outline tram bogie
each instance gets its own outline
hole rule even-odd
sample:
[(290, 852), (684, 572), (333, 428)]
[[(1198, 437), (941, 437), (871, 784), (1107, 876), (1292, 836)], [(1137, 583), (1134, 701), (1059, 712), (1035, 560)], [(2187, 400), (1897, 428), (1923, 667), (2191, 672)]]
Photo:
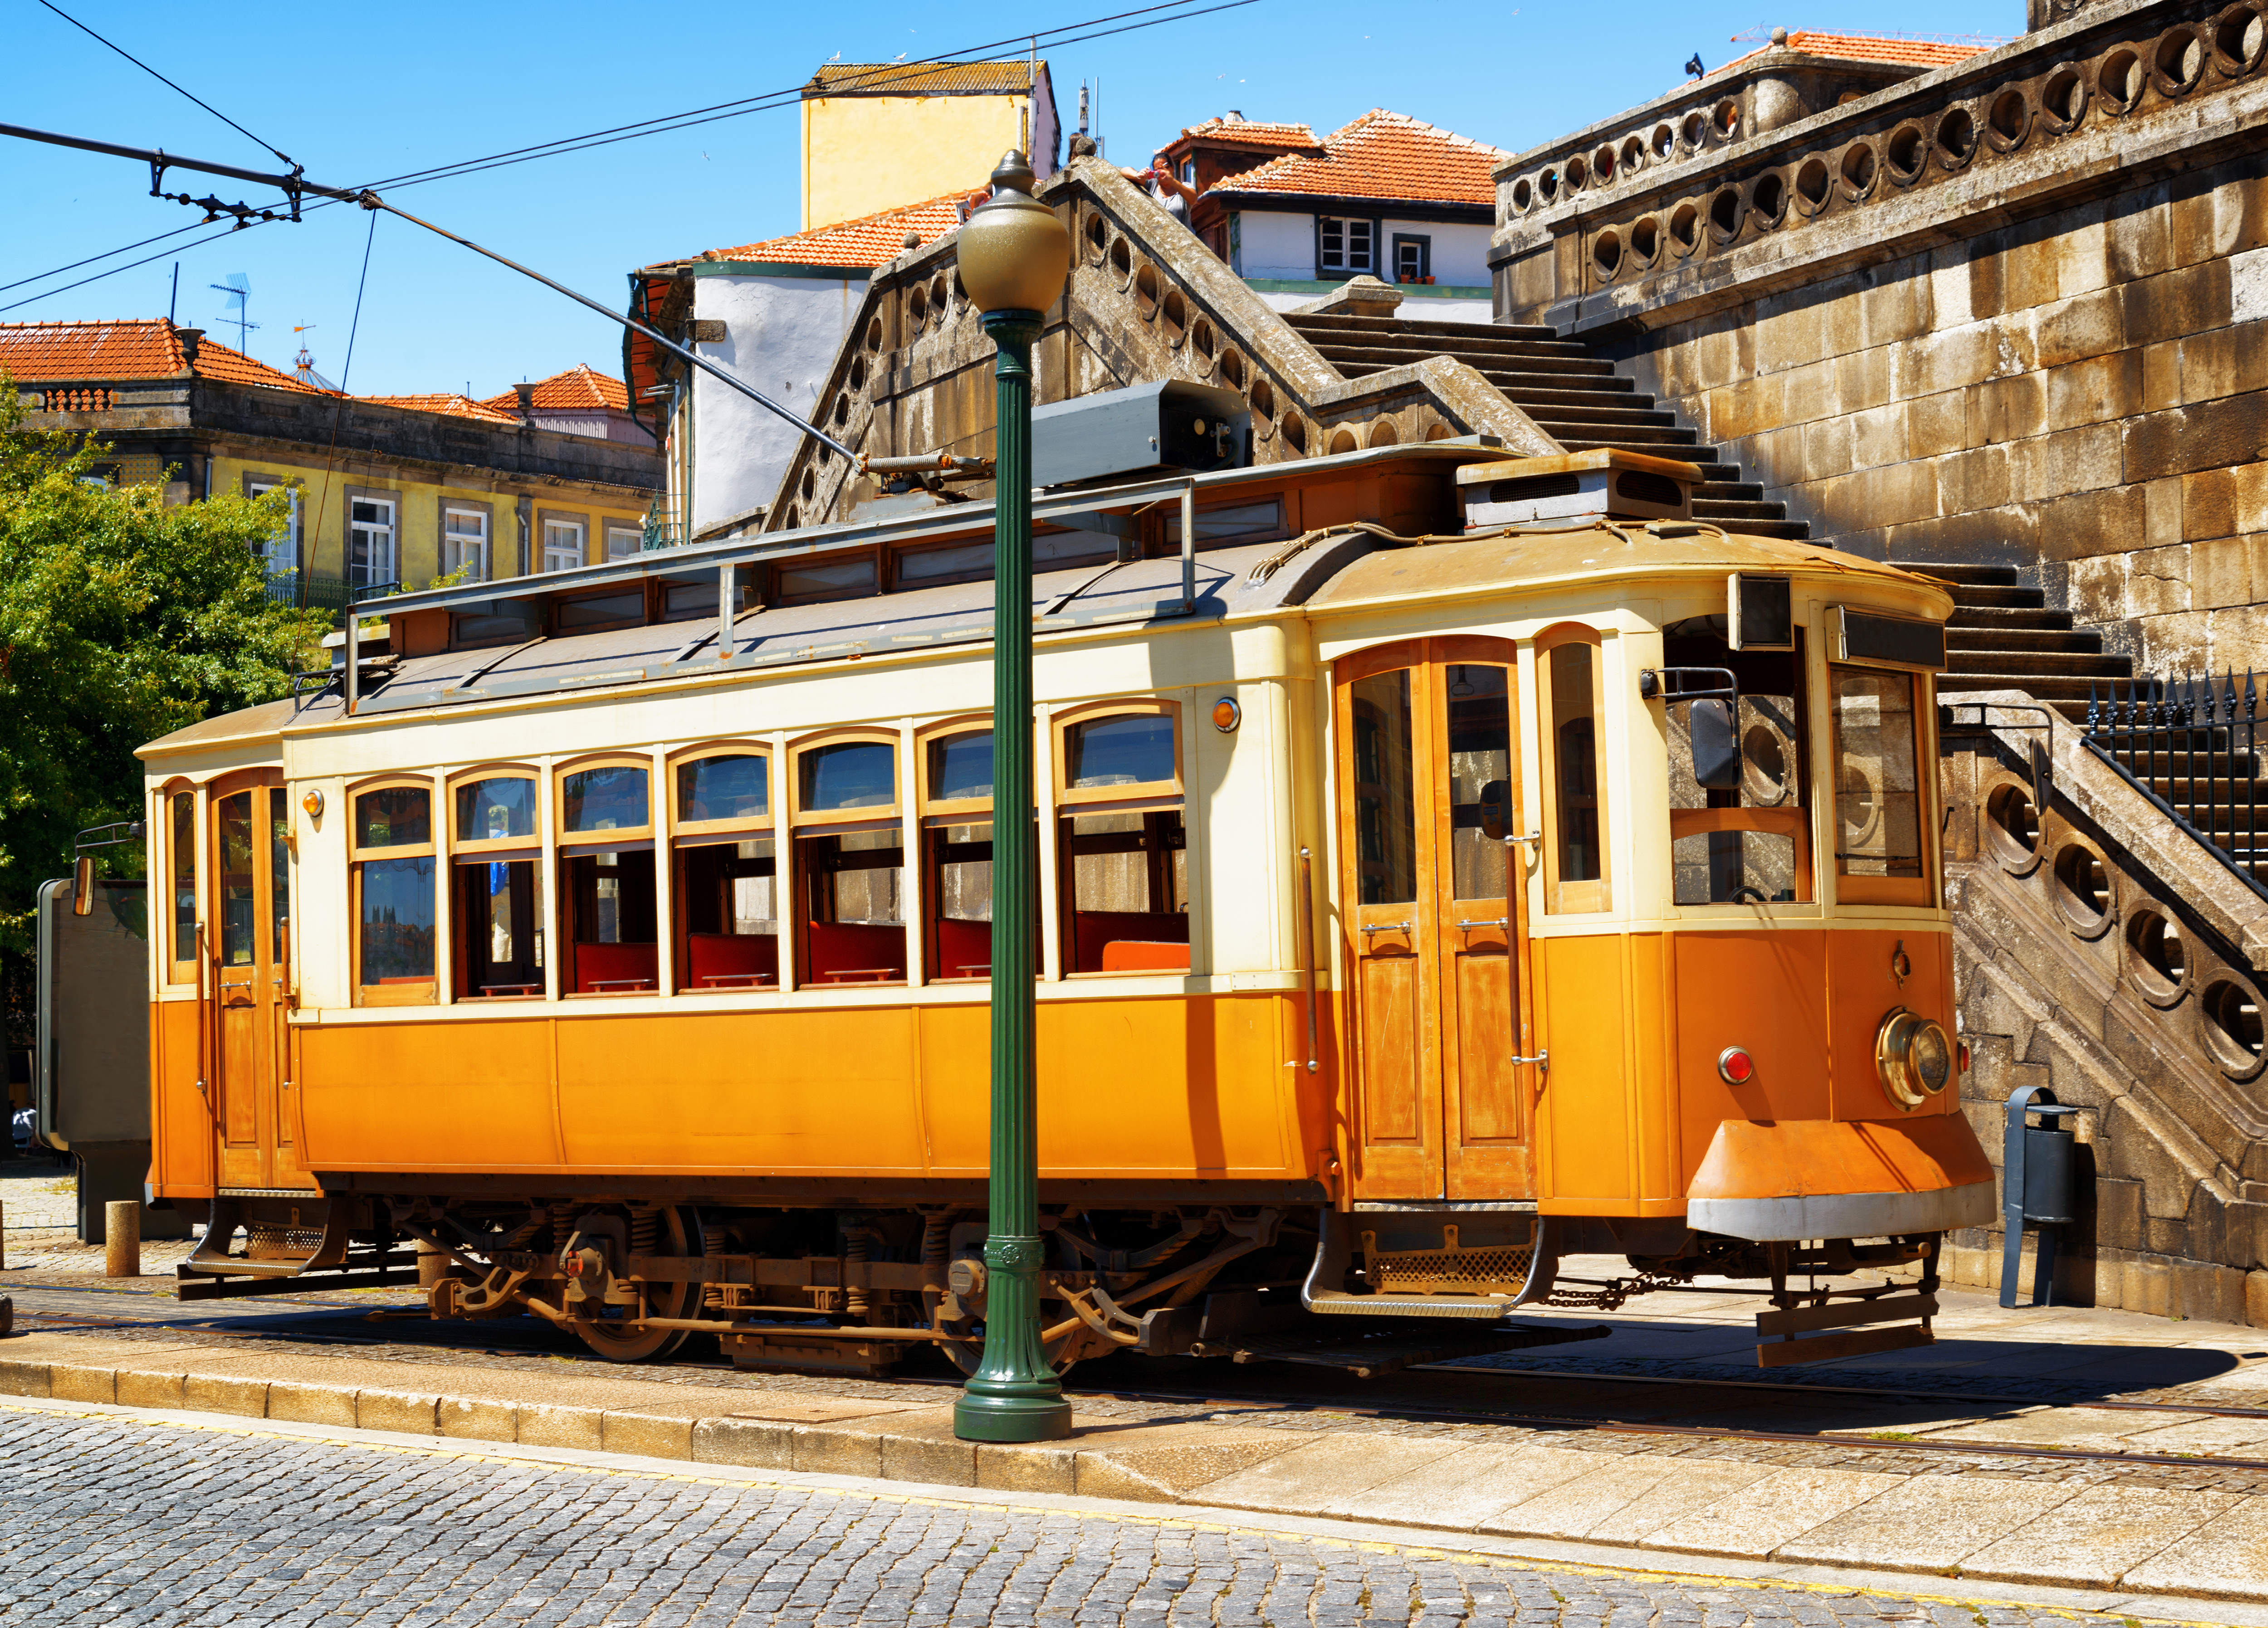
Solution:
[[(1525, 501), (1557, 477), (1470, 444), (1429, 444), (1042, 498), (1035, 599), (1038, 979), (1043, 1316), (1053, 1360), (1212, 1351), (1257, 1328), (1415, 1315), (1495, 1322), (1520, 1305), (1593, 1302), (1702, 1273), (1754, 1279), (1783, 1309), (1820, 1300), (1810, 1274), (1866, 1267), (1933, 1273), (1935, 1237), (1990, 1213), (1992, 1176), (1957, 1105), (1948, 927), (1940, 892), (1933, 674), (1949, 600), (1933, 583), (1881, 566), (1682, 519), (1682, 488), (1649, 468), (1651, 518), (1584, 513), (1460, 531), (1460, 497)], [(967, 1366), (983, 1320), (991, 819), (987, 506), (702, 546), (535, 579), (403, 597), (355, 686), (215, 720), (147, 746), (152, 862), (171, 898), (152, 940), (153, 1193), (213, 1223), (192, 1269), (209, 1292), (260, 1288), (291, 1272), (398, 1280), (413, 1250), (438, 1316), (540, 1316), (622, 1360), (664, 1355), (701, 1332), (746, 1362), (874, 1371), (924, 1346)], [(1627, 1258), (1620, 1289), (1559, 1282), (1575, 1254)], [(1619, 465), (1580, 472), (1610, 511)]]

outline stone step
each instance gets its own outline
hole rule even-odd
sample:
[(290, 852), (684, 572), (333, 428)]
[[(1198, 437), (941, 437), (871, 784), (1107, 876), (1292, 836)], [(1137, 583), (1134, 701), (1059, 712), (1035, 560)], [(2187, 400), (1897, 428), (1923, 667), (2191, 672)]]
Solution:
[(1786, 505), (1779, 502), (1696, 498), (1691, 504), (1694, 517), (1721, 522), (1775, 521), (1786, 518)]
[[(1677, 416), (1670, 412), (1616, 404), (1607, 405), (1542, 407), (1529, 414), (1539, 425), (1587, 426), (1618, 429), (1677, 429)], [(1676, 430), (1681, 435), (1692, 435), (1691, 430)]]
[[(1941, 694), (1990, 690), (2022, 690), (2045, 703), (2066, 703), (2058, 709), (2073, 721), (2084, 715), (2090, 680), (2083, 677), (2058, 677), (2038, 673), (2014, 675), (1999, 671), (1950, 671), (1939, 676), (1937, 686)], [(1964, 668), (1970, 658), (1969, 653), (1962, 653)]]
[(1561, 389), (1549, 385), (1507, 385), (1491, 377), (1491, 381), (1516, 405), (1533, 414), (1539, 409), (1607, 407), (1633, 407), (1648, 410), (1654, 408), (1654, 398), (1629, 392), (1617, 392), (1602, 389), (1576, 388)]
[(2095, 653), (2054, 654), (2026, 650), (2014, 651), (1963, 649), (1960, 654), (1960, 667), (1970, 674), (2001, 674), (2015, 687), (2023, 687), (2032, 677), (2095, 678), (2100, 690), (2102, 680), (2128, 676), (2132, 667), (2130, 656)]
[(2100, 654), (2102, 649), (2101, 634), (2057, 629), (1964, 627), (1948, 623), (1947, 638), (1948, 649), (1967, 650), (2031, 651), (2062, 654)]
[(1601, 363), (1581, 344), (1564, 342), (1512, 341), (1446, 336), (1392, 334), (1355, 332), (1332, 332), (1305, 334), (1318, 350), (1328, 356), (1336, 353), (1372, 353), (1405, 356), (1447, 355), (1470, 360), (1484, 357), (1517, 361), (1585, 362), (1611, 368), (1611, 363)]
[(1948, 627), (2067, 630), (2074, 625), (2071, 612), (2045, 609), (2003, 609), (1973, 606), (1962, 603), (1957, 594), (1955, 608), (1948, 620)]
[(1705, 500), (1736, 502), (1757, 501), (1763, 497), (1764, 488), (1761, 483), (1733, 480), (1713, 480), (1696, 486), (1693, 495), (1697, 502)]
[[(1668, 427), (1655, 429), (1631, 429), (1609, 438), (1580, 435), (1555, 436), (1566, 451), (1614, 450), (1696, 461), (1699, 454), (1708, 453), (1710, 461), (1716, 462), (1717, 447), (1697, 445), (1696, 431), (1689, 428)], [(1539, 419), (1539, 425), (1551, 434), (1549, 424)]]
[(1366, 317), (1339, 314), (1286, 312), (1286, 320), (1294, 329), (1307, 336), (1358, 334), (1390, 338), (1418, 335), (1452, 344), (1548, 345), (1572, 354), (1584, 353), (1587, 348), (1581, 341), (1564, 340), (1549, 325), (1508, 325), (1466, 323), (1417, 319)]
[(2040, 589), (2014, 586), (2002, 587), (1965, 586), (1955, 593), (1955, 604), (1964, 609), (2036, 610), (2044, 609), (2044, 596)]
[(1810, 539), (1810, 529), (1808, 523), (1784, 519), (1720, 519), (1702, 512), (1697, 504), (1694, 518), (1721, 525), (1726, 531), (1738, 535), (1765, 538), (1790, 541), (1805, 541)]
[(1933, 576), (1942, 581), (1967, 587), (2012, 587), (2019, 584), (2015, 567), (1966, 564), (1925, 561), (1890, 560), (1886, 562), (1893, 568)]

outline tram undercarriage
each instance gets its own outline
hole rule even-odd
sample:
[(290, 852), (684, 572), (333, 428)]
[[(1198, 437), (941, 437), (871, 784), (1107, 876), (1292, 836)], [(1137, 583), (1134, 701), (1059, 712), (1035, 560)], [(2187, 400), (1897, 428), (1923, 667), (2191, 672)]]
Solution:
[[(1347, 1214), (1321, 1206), (1174, 1205), (1141, 1207), (1047, 1206), (1041, 1218), (1049, 1265), (1041, 1280), (1044, 1353), (1057, 1371), (1123, 1350), (1154, 1356), (1239, 1357), (1295, 1349), (1301, 1335), (1326, 1346), (1426, 1324), (1464, 1351), (1602, 1336), (1606, 1329), (1512, 1321), (1521, 1307), (1609, 1312), (1653, 1292), (1756, 1294), (1760, 1365), (1823, 1360), (1930, 1342), (1941, 1233), (1870, 1241), (1757, 1242), (1695, 1232), (1680, 1221), (1540, 1217), (1532, 1212), (1401, 1210)], [(275, 1199), (223, 1201), (195, 1257), (181, 1269), (184, 1299), (326, 1287), (419, 1286), (437, 1320), (538, 1316), (615, 1361), (664, 1359), (703, 1332), (740, 1368), (882, 1375), (922, 1345), (969, 1373), (983, 1353), (987, 1222), (982, 1210), (955, 1206), (763, 1208), (664, 1202), (342, 1196), (281, 1213)], [(1570, 1276), (1567, 1261), (1622, 1257), (1627, 1275)], [(1861, 1272), (1886, 1274), (1878, 1284), (1829, 1286)], [(1757, 1281), (1753, 1290), (1697, 1279)]]

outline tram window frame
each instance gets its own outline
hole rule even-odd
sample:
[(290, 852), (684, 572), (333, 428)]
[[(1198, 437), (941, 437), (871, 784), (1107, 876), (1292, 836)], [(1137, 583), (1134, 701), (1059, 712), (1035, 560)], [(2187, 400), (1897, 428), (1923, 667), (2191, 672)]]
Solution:
[[(1826, 664), (1825, 704), (1831, 750), (1829, 826), (1833, 843), (1837, 905), (1931, 907), (1936, 902), (1935, 871), (1928, 813), (1937, 804), (1932, 780), (1936, 749), (1927, 709), (1933, 698), (1923, 674), (1906, 668), (1830, 661)], [(1844, 787), (1845, 722), (1838, 695), (1838, 679), (1846, 675), (1904, 681), (1910, 700), (1911, 741), (1914, 774), (1916, 858), (1921, 874), (1914, 876), (1881, 876), (1848, 871), (1842, 843)]]
[[(910, 979), (914, 925), (905, 920), (909, 880), (903, 818), (905, 776), (902, 739), (896, 730), (870, 727), (832, 730), (789, 743), (786, 782), (789, 862), (788, 896), (795, 979), (799, 989), (905, 987)], [(898, 844), (897, 920), (846, 922), (814, 915), (818, 878), (845, 869), (890, 869), (890, 866), (815, 866), (823, 843), (869, 833), (895, 835)], [(807, 807), (804, 769), (808, 758), (831, 748), (860, 744), (881, 745), (888, 749), (892, 768), (890, 799), (887, 806), (871, 803), (833, 809)], [(814, 972), (815, 928), (838, 926), (875, 928), (894, 926), (901, 935), (894, 976), (871, 976), (894, 968), (829, 965)]]
[[(679, 994), (736, 994), (778, 988), (781, 908), (785, 894), (779, 855), (778, 826), (779, 786), (770, 744), (743, 740), (711, 741), (672, 753), (666, 762), (666, 786), (671, 834), (673, 945), (675, 950), (674, 984)], [(769, 941), (770, 965), (766, 971), (761, 950), (751, 956), (755, 964), (744, 969), (703, 974), (695, 971), (692, 868), (711, 850), (769, 841), (771, 845), (771, 931), (743, 935), (726, 929), (718, 936)], [(708, 819), (686, 819), (681, 777), (683, 770), (703, 761), (730, 758), (754, 758), (763, 765), (764, 797), (762, 813)], [(767, 856), (736, 853), (725, 862), (728, 872), (740, 863), (760, 862)], [(726, 900), (718, 900), (719, 921), (736, 920)]]
[[(803, 556), (773, 564), (769, 571), (770, 592), (767, 604), (782, 607), (873, 598), (886, 591), (883, 551), (873, 546), (836, 553)], [(865, 582), (799, 589), (787, 586), (793, 576), (863, 564), (867, 569)]]
[[(1121, 698), (1066, 709), (1050, 717), (1052, 776), (1057, 830), (1058, 928), (1063, 975), (1065, 979), (1167, 975), (1186, 977), (1195, 970), (1195, 947), (1190, 909), (1195, 884), (1189, 862), (1186, 807), (1186, 736), (1181, 703), (1160, 698)], [(1154, 852), (1159, 857), (1145, 868), (1145, 895), (1154, 902), (1162, 886), (1169, 902), (1178, 895), (1181, 910), (1080, 911), (1078, 860), (1093, 855), (1095, 834), (1077, 832), (1079, 819), (1110, 815), (1140, 815), (1145, 822), (1138, 841), (1127, 852)], [(1172, 778), (1084, 788), (1072, 783), (1072, 748), (1075, 731), (1116, 717), (1161, 717), (1168, 721), (1173, 747)], [(1108, 918), (1138, 916), (1180, 918), (1180, 939), (1101, 940), (1098, 930), (1081, 935), (1081, 914)], [(1129, 950), (1117, 966), (1108, 965), (1113, 943), (1164, 946), (1167, 950)], [(1172, 815), (1179, 827), (1172, 832), (1152, 817)], [(1177, 943), (1183, 950), (1177, 962), (1169, 951)]]
[[(162, 792), (167, 852), (167, 879), (171, 891), (167, 905), (168, 982), (175, 986), (193, 985), (197, 981), (198, 932), (202, 918), (198, 872), (200, 815), (198, 792), (193, 785), (174, 783)], [(185, 922), (181, 911), (186, 884), (188, 915)]]
[[(977, 918), (945, 916), (945, 870), (952, 865), (978, 862), (972, 854), (954, 855), (954, 847), (976, 847), (976, 841), (955, 845), (952, 834), (956, 827), (983, 826), (984, 864), (990, 865), (997, 774), (986, 796), (950, 798), (937, 796), (932, 759), (934, 748), (961, 737), (993, 735), (991, 715), (977, 713), (924, 726), (916, 737), (915, 754), (920, 851), (924, 983), (949, 985), (983, 984), (990, 978), (990, 941), (995, 918), (990, 914), (994, 896), (988, 886), (985, 917), (981, 918), (987, 942), (986, 960), (981, 966), (952, 959), (968, 949), (947, 952), (946, 922), (974, 923)], [(1035, 832), (1033, 845), (1034, 945), (1039, 945), (1038, 844)], [(1037, 979), (1042, 971), (1035, 954), (1033, 976)]]
[[(1810, 715), (1812, 680), (1808, 626), (1794, 623), (1786, 647), (1733, 650), (1727, 640), (1728, 616), (1714, 610), (1696, 617), (1670, 619), (1662, 625), (1666, 664), (1725, 668), (1733, 673), (1738, 698), (1733, 714), (1742, 776), (1740, 787), (1696, 790), (1695, 795), (1719, 801), (1668, 808), (1672, 908), (1747, 912), (1759, 905), (1780, 908), (1815, 906), (1818, 898), (1813, 822), (1815, 799), (1811, 779), (1815, 759)], [(1749, 883), (1715, 898), (1677, 898), (1681, 879), (1695, 874), (1690, 858), (1681, 870), (1679, 842), (1734, 834), (1778, 838), (1787, 843), (1788, 895), (1739, 897)], [(1690, 714), (1678, 715), (1665, 704), (1665, 743), (1669, 748), (1665, 790), (1675, 798), (1682, 750), (1690, 751)], [(1773, 784), (1753, 741), (1761, 729), (1770, 747), (1782, 754), (1778, 802), (1766, 802), (1764, 789)], [(1755, 872), (1756, 862), (1744, 843), (1734, 845), (1721, 856), (1743, 877)], [(1768, 675), (1783, 667), (1789, 689), (1783, 692)], [(1705, 637), (1716, 642), (1696, 651), (1688, 643)], [(1788, 708), (1785, 719), (1778, 718), (1773, 704), (1783, 700)], [(1711, 843), (1711, 866), (1719, 863), (1718, 844)], [(1683, 749), (1677, 736), (1681, 727), (1687, 734)], [(1719, 889), (1713, 871), (1708, 891)]]
[[(440, 845), (435, 834), (437, 806), (445, 801), (431, 779), (421, 776), (390, 775), (346, 787), (343, 798), (348, 825), (350, 957), (353, 1005), (359, 1007), (429, 1005), (438, 1001), (441, 953), (439, 903)], [(383, 979), (374, 985), (363, 982), (364, 875), (366, 865), (428, 859), (432, 966), (425, 979)], [(360, 816), (362, 798), (392, 789), (422, 792), (427, 799), (426, 840), (421, 843), (364, 843)]]
[[(446, 781), (444, 810), (449, 833), (450, 926), (448, 951), (453, 1001), (464, 1005), (543, 1000), (548, 973), (548, 904), (544, 876), (547, 869), (540, 771), (526, 765), (487, 764), (453, 773)], [(514, 918), (524, 918), (530, 939), (529, 956), (512, 960), (536, 972), (534, 979), (474, 987), (468, 952), (476, 915), (469, 907), (473, 874), (485, 873), (493, 864), (526, 865), (530, 898), (524, 912), (514, 903)], [(528, 784), (533, 808), (529, 831), (493, 838), (462, 838), (459, 833), (459, 797), (465, 789), (488, 781), (515, 781)], [(489, 916), (485, 906), (477, 915), (484, 923)]]
[[(1579, 623), (1544, 629), (1535, 641), (1536, 712), (1542, 774), (1542, 875), (1544, 913), (1553, 915), (1607, 913), (1612, 910), (1611, 802), (1603, 637), (1600, 630)], [(1593, 777), (1592, 802), (1598, 848), (1596, 877), (1562, 880), (1563, 794), (1557, 690), (1551, 657), (1556, 651), (1572, 646), (1585, 646), (1590, 652), (1591, 678), (1588, 716), (1592, 728)]]
[[(650, 755), (610, 752), (579, 757), (552, 767), (551, 818), (561, 999), (652, 997), (661, 989), (659, 888), (654, 835), (654, 761)], [(570, 830), (567, 788), (571, 777), (605, 769), (631, 769), (644, 779), (642, 823)], [(652, 972), (644, 971), (645, 958), (632, 954), (614, 975), (585, 980), (579, 969), (586, 948), (602, 946), (627, 950), (652, 949)], [(584, 929), (597, 933), (603, 913), (598, 870), (616, 870), (616, 938), (583, 937)], [(652, 925), (652, 939), (621, 937), (626, 913), (630, 926)], [(644, 870), (646, 896), (637, 900), (632, 872)], [(592, 861), (587, 876), (581, 867), (585, 860)]]

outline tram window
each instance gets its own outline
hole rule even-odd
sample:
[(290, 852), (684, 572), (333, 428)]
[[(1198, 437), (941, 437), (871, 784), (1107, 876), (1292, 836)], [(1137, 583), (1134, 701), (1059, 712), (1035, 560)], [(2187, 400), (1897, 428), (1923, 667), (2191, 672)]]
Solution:
[(1510, 788), (1511, 781), (1509, 697), (1506, 669), (1494, 665), (1457, 664), (1447, 667), (1447, 730), (1450, 755), (1451, 854), (1454, 897), (1459, 900), (1503, 900), (1506, 898), (1509, 868), (1504, 839), (1511, 828)]
[(168, 801), (170, 818), (170, 870), (173, 891), (171, 952), (173, 982), (195, 980), (198, 919), (195, 866), (196, 845), (195, 796), (192, 791), (173, 792)]
[(1733, 728), (1738, 744), (1739, 785), (1723, 789), (1704, 788), (1696, 777), (1690, 706), (1666, 706), (1663, 712), (1668, 754), (1673, 903), (1681, 906), (1803, 902), (1814, 897), (1809, 846), (1808, 760), (1804, 746), (1803, 633), (1795, 629), (1793, 651), (1733, 651), (1727, 641), (1727, 617), (1714, 614), (1672, 623), (1663, 629), (1665, 664), (1730, 669), (1740, 695)]
[(1188, 971), (1190, 962), (1187, 851), (1177, 744), (1178, 709), (1169, 703), (1150, 703), (1139, 709), (1059, 722), (1059, 893), (1064, 909), (1063, 957), (1066, 974)]
[(922, 838), (927, 913), (925, 967), (932, 981), (976, 980), (989, 977), (991, 964), (993, 738), (989, 727), (931, 736), (922, 747)]
[(908, 976), (908, 944), (902, 912), (903, 838), (898, 814), (897, 749), (892, 741), (856, 737), (806, 746), (797, 751), (793, 840), (799, 980), (814, 985), (902, 983)]
[[(1256, 502), (1198, 508), (1196, 517), (1197, 540), (1199, 550), (1230, 543), (1267, 540), (1285, 536), (1282, 499), (1273, 498)], [(1165, 541), (1177, 551), (1182, 542), (1180, 515), (1177, 509), (1168, 511), (1164, 528)]]
[(526, 774), (493, 774), (457, 783), (453, 788), (452, 897), (455, 998), (467, 1001), (538, 997), (544, 994), (546, 908), (538, 837), (536, 783)]
[(875, 593), (878, 560), (871, 552), (850, 557), (817, 561), (780, 565), (775, 571), (775, 597), (780, 604), (808, 603)]
[(353, 796), (350, 834), (357, 1004), (417, 1003), (433, 999), (436, 988), (436, 853), (431, 810), (432, 793), (426, 786), (394, 785), (358, 791)]
[(285, 964), (290, 911), (290, 869), (291, 830), (289, 795), (285, 788), (273, 787), (266, 794), (270, 810), (268, 817), (270, 847), (270, 964), (280, 968)]
[(1605, 846), (1607, 832), (1605, 783), (1600, 748), (1603, 717), (1603, 659), (1598, 634), (1586, 627), (1546, 635), (1539, 649), (1546, 785), (1543, 840), (1546, 913), (1591, 913), (1611, 909), (1611, 893)]
[(1830, 668), (1836, 753), (1837, 861), (1840, 897), (1850, 903), (1929, 903), (1923, 843), (1915, 678), (1911, 674), (1837, 665)]
[(770, 759), (764, 753), (742, 751), (708, 753), (676, 763), (674, 771), (677, 869), (674, 892), (679, 917), (680, 987), (711, 992), (777, 986), (779, 976), (776, 840), (770, 828)]
[(1397, 670), (1356, 680), (1351, 693), (1352, 749), (1355, 778), (1357, 891), (1360, 905), (1411, 903), (1416, 898), (1415, 752), (1410, 671)]
[(257, 949), (258, 923), (254, 871), (253, 792), (247, 789), (217, 800), (217, 839), (218, 869), (219, 962), (224, 968), (253, 964)]
[(575, 995), (616, 995), (655, 993), (659, 987), (659, 937), (648, 765), (614, 761), (565, 769), (559, 774), (559, 890), (563, 928), (562, 993)]

